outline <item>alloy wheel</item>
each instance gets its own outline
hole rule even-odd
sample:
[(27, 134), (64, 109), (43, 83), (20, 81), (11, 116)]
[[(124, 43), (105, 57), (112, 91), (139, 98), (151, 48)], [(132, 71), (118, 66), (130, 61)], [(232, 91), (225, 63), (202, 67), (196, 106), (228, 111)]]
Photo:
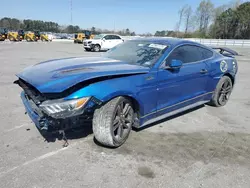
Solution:
[(118, 142), (126, 138), (129, 133), (130, 130), (133, 123), (133, 110), (130, 104), (125, 101), (123, 101), (117, 106), (115, 114), (113, 121), (112, 128), (113, 129), (112, 131), (113, 139)]
[(230, 81), (228, 80), (226, 80), (222, 85), (221, 89), (219, 93), (218, 102), (220, 105), (224, 105), (226, 102), (227, 104), (227, 102), (232, 91), (232, 85)]

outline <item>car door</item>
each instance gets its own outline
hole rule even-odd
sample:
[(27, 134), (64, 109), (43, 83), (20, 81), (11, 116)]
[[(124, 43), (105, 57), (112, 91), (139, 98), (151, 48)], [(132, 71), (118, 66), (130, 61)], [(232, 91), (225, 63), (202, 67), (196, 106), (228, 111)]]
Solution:
[(119, 44), (123, 43), (123, 41), (120, 36), (114, 35), (113, 38), (114, 38), (113, 47)]
[(108, 49), (112, 48), (112, 43), (113, 39), (112, 35), (107, 35), (103, 37), (105, 39), (102, 44), (102, 49)]
[[(206, 88), (208, 76), (206, 61), (203, 57), (200, 51), (198, 46), (192, 45), (182, 45), (173, 50), (169, 55), (164, 63), (166, 65), (159, 69), (158, 74), (158, 88), (157, 86), (158, 93), (157, 112), (157, 116), (191, 105), (193, 105), (201, 102), (206, 94), (207, 93)], [(180, 60), (184, 64), (180, 68), (176, 70), (172, 70), (168, 68), (168, 66), (172, 60)]]

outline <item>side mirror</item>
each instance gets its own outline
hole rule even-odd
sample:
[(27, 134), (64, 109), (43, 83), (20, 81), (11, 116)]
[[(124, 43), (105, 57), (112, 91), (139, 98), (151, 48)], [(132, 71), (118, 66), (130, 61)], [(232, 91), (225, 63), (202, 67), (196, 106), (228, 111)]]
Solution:
[(101, 39), (104, 41), (107, 39), (103, 38)]
[(168, 66), (170, 69), (180, 69), (182, 67), (183, 63), (181, 60), (179, 60), (173, 59)]

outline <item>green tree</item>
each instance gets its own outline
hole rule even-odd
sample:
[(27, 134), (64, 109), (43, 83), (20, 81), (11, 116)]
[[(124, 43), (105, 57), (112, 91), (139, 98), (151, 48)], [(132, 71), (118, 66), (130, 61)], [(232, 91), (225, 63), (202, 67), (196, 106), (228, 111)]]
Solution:
[(212, 19), (214, 8), (214, 6), (210, 0), (202, 0), (199, 5), (196, 11), (196, 19), (198, 23), (199, 27), (199, 31), (201, 34), (201, 35), (205, 36), (208, 30), (208, 27)]
[(130, 35), (130, 30), (127, 28), (125, 31), (125, 35), (128, 35), (126, 36)]
[(93, 27), (92, 26), (91, 31), (93, 34), (96, 34), (96, 29), (97, 28)]
[(249, 39), (250, 37), (250, 2), (247, 2), (242, 4), (237, 8), (236, 13), (238, 21), (239, 22), (237, 30), (238, 30), (237, 36), (240, 36), (240, 38), (247, 39)]
[(228, 9), (224, 11), (219, 15), (216, 18), (215, 22), (211, 25), (210, 30), (210, 36), (214, 38), (221, 38), (225, 39), (227, 38), (229, 39), (234, 38), (249, 39), (250, 37), (250, 2), (247, 2), (242, 4), (235, 9), (231, 8)]

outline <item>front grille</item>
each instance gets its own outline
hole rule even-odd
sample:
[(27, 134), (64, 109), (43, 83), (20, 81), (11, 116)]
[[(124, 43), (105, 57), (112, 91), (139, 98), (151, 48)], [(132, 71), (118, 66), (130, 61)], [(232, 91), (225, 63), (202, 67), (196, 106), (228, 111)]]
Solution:
[(45, 101), (46, 98), (35, 88), (23, 80), (20, 79), (14, 82), (19, 85), (24, 91), (27, 96), (33, 100), (36, 105), (38, 105), (44, 101)]

